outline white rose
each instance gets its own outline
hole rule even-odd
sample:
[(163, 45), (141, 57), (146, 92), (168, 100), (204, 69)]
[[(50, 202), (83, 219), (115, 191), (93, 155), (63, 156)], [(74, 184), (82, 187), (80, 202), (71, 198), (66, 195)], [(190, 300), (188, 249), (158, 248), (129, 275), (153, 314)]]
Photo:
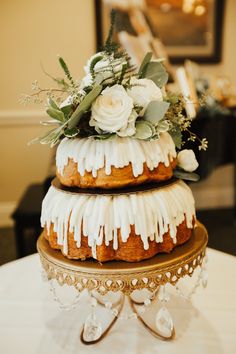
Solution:
[(114, 132), (123, 131), (128, 127), (129, 121), (133, 108), (133, 101), (131, 97), (129, 97), (123, 86), (116, 84), (116, 85), (109, 87), (102, 91), (95, 101), (92, 105), (91, 114), (92, 112), (90, 123), (89, 121), (90, 126), (94, 126), (97, 131), (101, 130), (112, 133)]
[(119, 137), (133, 136), (135, 134), (136, 130), (135, 125), (136, 119), (138, 116), (135, 110), (133, 110), (128, 120), (127, 126), (125, 127), (124, 127), (117, 132), (117, 135), (121, 136)]
[(187, 172), (192, 172), (197, 169), (198, 165), (199, 165), (197, 161), (194, 153), (193, 150), (187, 149), (186, 149), (179, 152), (177, 158), (177, 165)]
[(135, 85), (128, 89), (127, 91), (129, 95), (133, 100), (136, 105), (143, 107), (142, 111), (138, 114), (142, 117), (148, 105), (151, 101), (163, 101), (163, 98), (161, 90), (152, 80), (148, 79), (140, 79), (132, 78), (130, 81), (131, 85)]

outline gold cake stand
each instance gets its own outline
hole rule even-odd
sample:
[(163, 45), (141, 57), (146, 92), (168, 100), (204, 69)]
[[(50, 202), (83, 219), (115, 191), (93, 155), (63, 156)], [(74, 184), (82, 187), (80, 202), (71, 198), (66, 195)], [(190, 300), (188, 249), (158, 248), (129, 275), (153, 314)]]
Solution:
[[(202, 265), (205, 253), (208, 237), (206, 229), (201, 223), (197, 221), (190, 240), (186, 243), (177, 247), (169, 254), (159, 254), (150, 259), (136, 263), (132, 263), (120, 261), (107, 262), (102, 264), (94, 260), (79, 261), (65, 258), (60, 251), (51, 249), (48, 242), (42, 235), (38, 238), (37, 247), (40, 256), (41, 262), (49, 280), (56, 280), (59, 285), (65, 285), (72, 286), (80, 292), (86, 289), (92, 294), (105, 295), (110, 292), (122, 292), (123, 298), (119, 301), (117, 313), (121, 313), (125, 295), (128, 297), (132, 308), (138, 318), (152, 334), (162, 339), (172, 339), (174, 336), (174, 327), (169, 336), (164, 336), (150, 328), (145, 322), (142, 317), (136, 310), (135, 305), (141, 305), (132, 298), (132, 293), (136, 290), (148, 289), (152, 294), (156, 294), (160, 286), (168, 283), (174, 285), (182, 278), (187, 275), (191, 277), (196, 268)], [(96, 343), (103, 338), (113, 325), (118, 317), (118, 315), (96, 340), (86, 341), (83, 336), (84, 329), (82, 330), (81, 337), (82, 342), (86, 344)], [(102, 300), (98, 300), (98, 303), (103, 304)]]

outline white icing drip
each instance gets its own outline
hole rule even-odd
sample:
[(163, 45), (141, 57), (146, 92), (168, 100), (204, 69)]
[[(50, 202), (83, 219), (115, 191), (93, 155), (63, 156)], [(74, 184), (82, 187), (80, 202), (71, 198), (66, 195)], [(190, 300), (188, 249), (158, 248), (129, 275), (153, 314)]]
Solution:
[(95, 178), (99, 169), (104, 168), (107, 175), (111, 175), (111, 166), (115, 166), (117, 168), (122, 168), (130, 164), (131, 162), (134, 178), (143, 173), (143, 165), (145, 162), (150, 170), (153, 170), (161, 162), (167, 166), (176, 156), (175, 146), (171, 137), (168, 133), (161, 133), (159, 140), (147, 141), (130, 138), (121, 138), (117, 136), (110, 140), (94, 140), (93, 138), (73, 139), (64, 138), (58, 146), (56, 157), (56, 163), (59, 173), (63, 175), (64, 168), (68, 163), (69, 158), (78, 164), (77, 167), (80, 175), (84, 176), (85, 171), (91, 172)]
[(122, 241), (126, 242), (129, 236), (132, 224), (134, 225), (135, 233), (141, 237), (145, 249), (149, 249), (149, 239), (158, 242), (163, 242), (163, 234), (169, 230), (174, 243), (176, 239), (177, 226), (181, 224), (186, 217), (187, 228), (192, 228), (192, 221), (195, 214), (194, 200), (190, 188), (181, 180), (176, 183), (157, 190), (128, 195), (107, 196), (99, 195), (82, 195), (68, 194), (51, 187), (48, 192), (43, 201), (42, 207), (41, 222), (42, 227), (46, 226), (48, 234), (51, 223), (54, 224), (54, 230), (57, 234), (57, 240), (58, 244), (63, 246), (63, 251), (66, 255), (68, 251), (67, 238), (67, 231), (73, 232), (77, 247), (81, 246), (81, 233), (88, 237), (88, 244), (92, 249), (94, 259), (96, 256), (96, 245), (100, 245), (105, 241), (106, 246), (112, 240), (114, 249), (118, 248), (117, 230), (120, 229)]

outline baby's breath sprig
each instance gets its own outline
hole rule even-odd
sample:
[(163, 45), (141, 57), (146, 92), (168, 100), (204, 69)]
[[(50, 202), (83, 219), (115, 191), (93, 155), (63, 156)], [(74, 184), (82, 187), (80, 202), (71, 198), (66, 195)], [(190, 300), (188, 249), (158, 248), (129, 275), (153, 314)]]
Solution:
[(49, 97), (54, 97), (55, 92), (56, 93), (58, 93), (62, 96), (61, 97), (57, 97), (57, 99), (61, 100), (64, 93), (68, 92), (67, 91), (63, 89), (55, 88), (41, 88), (36, 80), (32, 83), (32, 89), (33, 91), (37, 90), (37, 91), (31, 94), (22, 94), (19, 99), (19, 102), (22, 104), (26, 105), (30, 103), (34, 103), (39, 104), (43, 103), (43, 100), (41, 99), (41, 95), (44, 94)]
[(31, 96), (28, 94), (22, 94), (19, 99), (19, 103), (24, 105), (28, 105), (26, 104), (30, 103), (31, 99)]
[[(167, 101), (170, 102), (170, 106), (165, 116), (165, 119), (169, 120), (175, 135), (178, 135), (179, 149), (183, 143), (181, 137), (181, 132), (187, 132), (188, 136), (187, 140), (193, 142), (197, 141), (199, 143), (198, 150), (206, 150), (208, 146), (208, 143), (206, 138), (201, 139), (198, 135), (191, 131), (192, 118), (191, 118), (184, 114), (186, 99), (181, 95), (176, 95), (169, 93), (167, 96)], [(199, 100), (199, 105), (205, 105), (205, 97), (201, 96)]]
[(199, 146), (199, 150), (203, 150), (206, 151), (208, 147), (208, 142), (206, 138), (203, 138), (201, 141), (201, 145)]
[(32, 81), (32, 86), (31, 87), (33, 91), (39, 90), (39, 84), (37, 80), (36, 79), (33, 83)]

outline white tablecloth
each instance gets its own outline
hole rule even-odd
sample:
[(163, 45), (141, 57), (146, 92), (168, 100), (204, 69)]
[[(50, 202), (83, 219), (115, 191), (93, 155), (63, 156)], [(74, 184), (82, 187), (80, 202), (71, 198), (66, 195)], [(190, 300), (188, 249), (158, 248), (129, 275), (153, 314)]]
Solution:
[[(176, 339), (171, 342), (164, 342), (155, 338), (135, 319), (126, 321), (119, 319), (107, 337), (101, 342), (95, 345), (85, 346), (79, 341), (79, 335), (83, 320), (89, 314), (89, 308), (83, 299), (76, 310), (70, 311), (60, 310), (57, 303), (52, 298), (47, 282), (43, 282), (41, 278), (41, 268), (38, 255), (33, 255), (10, 263), (0, 267), (0, 354), (52, 354), (89, 353), (104, 354), (108, 353), (143, 354), (173, 354), (183, 353), (194, 354), (236, 354), (236, 257), (231, 256), (214, 250), (208, 249), (208, 260), (209, 283), (206, 289), (199, 289), (189, 303), (173, 295), (168, 306), (173, 317), (176, 329)], [(130, 308), (124, 310), (129, 312)]]

